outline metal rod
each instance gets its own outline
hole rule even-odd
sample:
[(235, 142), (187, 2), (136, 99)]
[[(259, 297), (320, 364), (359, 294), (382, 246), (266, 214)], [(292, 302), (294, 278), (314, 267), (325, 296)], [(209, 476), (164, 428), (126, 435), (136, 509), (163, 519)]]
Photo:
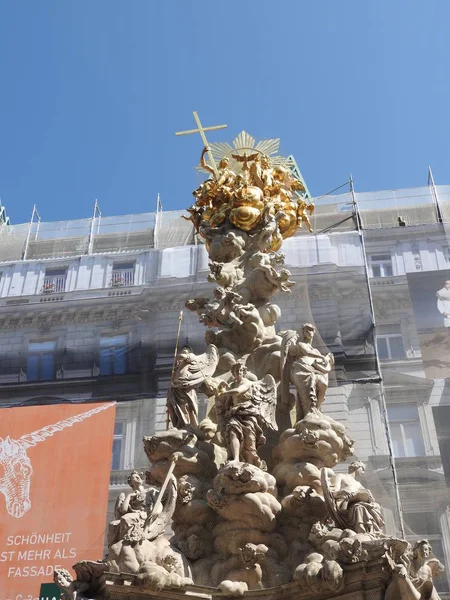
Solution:
[[(30, 221), (30, 223), (25, 242), (24, 247), (22, 254), (22, 260), (26, 260), (27, 253), (30, 239), (31, 235), (32, 225), (33, 227), (34, 218), (35, 214), (37, 214), (36, 204), (34, 204)], [(39, 220), (40, 222), (40, 218), (39, 216)]]
[(437, 215), (438, 222), (442, 223), (443, 221), (443, 217), (441, 212), (438, 193), (435, 184), (433, 174), (431, 168), (431, 166), (428, 166), (428, 185), (433, 191), (434, 200), (436, 212), (436, 217)]
[(158, 192), (157, 196), (156, 209), (155, 219), (154, 234), (154, 238), (153, 242), (154, 248), (158, 248), (158, 233), (160, 226), (161, 222), (162, 204), (160, 199), (160, 195)]
[(367, 259), (365, 243), (361, 218), (355, 195), (352, 176), (350, 174), (350, 190), (352, 197), (353, 208), (356, 219), (357, 232), (360, 238), (362, 252), (364, 264), (365, 277), (369, 300), (369, 304), (373, 328), (372, 330), (373, 334), (374, 352), (376, 372), (379, 377), (379, 381), (381, 404), (382, 412), (386, 434), (389, 456), (390, 467), (393, 475), (395, 500), (399, 520), (400, 532), (403, 538), (405, 537), (405, 530), (402, 505), (399, 490), (398, 479), (389, 426), (387, 410), (387, 406), (384, 383), (378, 352), (377, 333), (376, 320)]
[(93, 214), (91, 222), (90, 232), (89, 235), (88, 242), (87, 255), (91, 254), (93, 249), (94, 236), (95, 218), (96, 220), (97, 210), (99, 213), (98, 201), (99, 200), (95, 199)]
[(175, 372), (176, 362), (176, 357), (178, 353), (178, 347), (180, 335), (183, 316), (183, 312), (181, 309), (178, 320), (179, 319), (177, 335), (174, 353), (173, 364), (172, 366), (171, 377), (167, 394), (166, 405), (166, 430), (170, 429), (169, 428), (169, 420), (170, 422), (169, 413), (169, 397), (172, 387)]

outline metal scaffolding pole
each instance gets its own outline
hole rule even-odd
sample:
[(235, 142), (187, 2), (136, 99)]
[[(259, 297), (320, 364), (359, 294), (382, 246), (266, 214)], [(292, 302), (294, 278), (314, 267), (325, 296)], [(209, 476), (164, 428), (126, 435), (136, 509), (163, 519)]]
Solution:
[(154, 237), (153, 242), (154, 248), (158, 248), (158, 232), (160, 228), (161, 224), (162, 208), (162, 204), (160, 199), (160, 195), (158, 192), (157, 196), (156, 211), (155, 218), (154, 233)]
[(381, 406), (386, 434), (389, 456), (389, 462), (393, 477), (394, 485), (395, 502), (399, 520), (400, 532), (403, 538), (405, 537), (405, 530), (402, 504), (400, 496), (397, 473), (388, 421), (386, 397), (383, 377), (378, 352), (377, 330), (372, 291), (370, 281), (366, 250), (364, 237), (361, 217), (355, 195), (352, 175), (349, 176), (350, 190), (352, 197), (353, 209), (356, 222), (357, 231), (360, 238), (364, 264), (364, 270), (369, 300), (369, 304), (373, 328), (373, 336), (375, 365), (376, 371), (379, 379)]
[(435, 184), (433, 174), (431, 168), (431, 166), (428, 166), (428, 186), (432, 189), (433, 193), (436, 211), (438, 222), (442, 223), (443, 221), (442, 215), (439, 202), (439, 198), (437, 190)]
[(41, 219), (36, 207), (36, 204), (34, 204), (30, 221), (30, 223), (25, 242), (24, 248), (22, 254), (22, 260), (26, 260), (33, 225), (35, 216), (37, 218), (37, 226), (35, 236), (35, 241), (38, 235), (40, 224)]
[(97, 199), (95, 199), (93, 215), (91, 223), (87, 252), (87, 254), (91, 254), (93, 250), (94, 239), (95, 221), (98, 217), (97, 233), (99, 232), (101, 213)]

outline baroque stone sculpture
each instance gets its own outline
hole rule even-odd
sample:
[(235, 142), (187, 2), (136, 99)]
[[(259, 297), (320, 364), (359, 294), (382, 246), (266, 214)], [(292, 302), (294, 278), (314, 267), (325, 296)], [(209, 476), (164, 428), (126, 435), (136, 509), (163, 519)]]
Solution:
[[(186, 298), (186, 307), (197, 313), (205, 328), (206, 352), (198, 356), (185, 346), (177, 356), (167, 400), (171, 429), (144, 439), (144, 450), (150, 462), (146, 488), (140, 473), (133, 472), (129, 479), (132, 492), (119, 496), (109, 534), (109, 552), (99, 568), (107, 585), (118, 586), (126, 580), (129, 592), (135, 585), (152, 593), (164, 588), (189, 590), (190, 597), (210, 597), (211, 589), (226, 596), (257, 596), (258, 589), (283, 587), (284, 598), (337, 597), (348, 586), (363, 579), (357, 564), (382, 561), (378, 598), (387, 600), (438, 599), (432, 580), (443, 566), (430, 556), (430, 544), (421, 541), (412, 552), (408, 542), (384, 535), (382, 508), (358, 479), (365, 471), (360, 461), (351, 462), (346, 475), (332, 470), (354, 453), (354, 442), (348, 437), (344, 426), (322, 412), (335, 357), (314, 347), (315, 326), (306, 323), (297, 330), (276, 331), (281, 309), (271, 299), (276, 293), (290, 293), (294, 283), (283, 266), (282, 242), (304, 223), (311, 229), (309, 217), (313, 210), (304, 192), (304, 186), (290, 171), (288, 161), (274, 155), (278, 141), (270, 140), (257, 144), (245, 131), (230, 145), (204, 146), (199, 166), (211, 176), (194, 191), (195, 202), (187, 211), (196, 231), (204, 241), (210, 259), (208, 280), (216, 285), (211, 297)], [(197, 393), (209, 397), (208, 418), (198, 423)], [(91, 594), (94, 583), (87, 577), (71, 582), (67, 583)], [(291, 424), (288, 417), (295, 404), (296, 415)], [(173, 535), (164, 535), (170, 523)]]

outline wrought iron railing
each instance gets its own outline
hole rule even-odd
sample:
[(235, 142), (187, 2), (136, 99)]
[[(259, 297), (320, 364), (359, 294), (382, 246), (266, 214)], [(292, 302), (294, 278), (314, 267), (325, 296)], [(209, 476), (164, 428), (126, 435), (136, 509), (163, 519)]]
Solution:
[(114, 270), (112, 274), (111, 282), (110, 283), (111, 287), (125, 287), (134, 285), (134, 269), (124, 269), (122, 270)]
[(59, 275), (57, 276), (45, 276), (43, 285), (42, 289), (42, 293), (47, 294), (64, 292), (66, 283), (66, 275)]

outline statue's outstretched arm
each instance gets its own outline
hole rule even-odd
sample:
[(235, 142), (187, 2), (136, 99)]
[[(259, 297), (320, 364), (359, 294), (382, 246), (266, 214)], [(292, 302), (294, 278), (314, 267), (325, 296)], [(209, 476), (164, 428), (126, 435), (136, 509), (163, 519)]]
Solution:
[(205, 146), (202, 151), (202, 152), (200, 160), (200, 164), (203, 168), (214, 176), (215, 176), (215, 173), (213, 169), (206, 162), (205, 158), (205, 154), (209, 151), (209, 147)]

